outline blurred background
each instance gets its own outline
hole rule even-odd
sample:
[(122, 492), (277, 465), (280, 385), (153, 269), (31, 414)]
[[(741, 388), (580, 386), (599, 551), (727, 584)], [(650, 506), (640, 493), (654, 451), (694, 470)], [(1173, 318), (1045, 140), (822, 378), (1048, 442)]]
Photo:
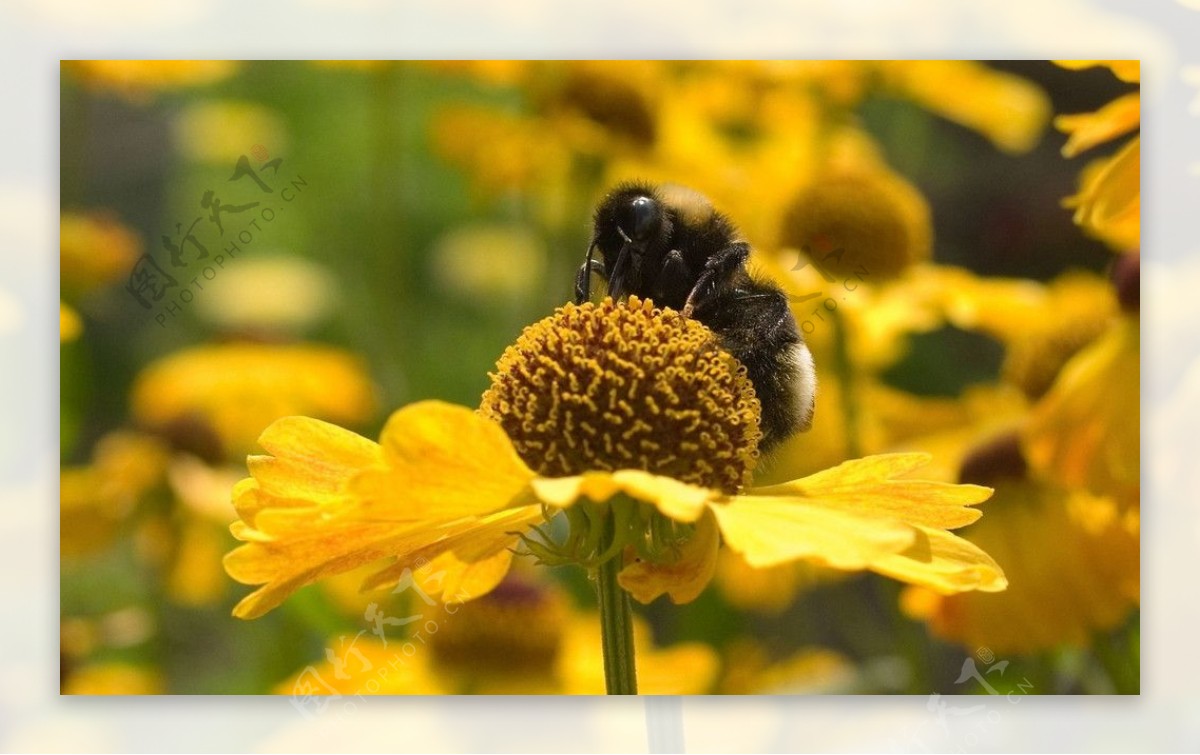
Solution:
[[(232, 548), (230, 491), (259, 432), (278, 416), (306, 413), (375, 437), (393, 409), (429, 397), (475, 407), (498, 355), (525, 327), (567, 301), (589, 238), (591, 208), (615, 182), (636, 178), (685, 184), (706, 193), (756, 247), (752, 267), (787, 288), (822, 374), (814, 429), (762, 464), (762, 481), (797, 478), (865, 453), (914, 448), (934, 453), (934, 475), (996, 486), (982, 521), (961, 533), (990, 552), (1010, 575), (1007, 593), (943, 599), (868, 574), (849, 577), (796, 566), (756, 573), (730, 556), (697, 602), (644, 606), (642, 674), (663, 692), (1126, 693), (1139, 691), (1137, 266), (1137, 178), (1136, 109), (1101, 110), (1138, 94), (1136, 69), (1031, 62), (521, 63), (74, 61), (61, 67), (61, 685), (67, 693), (291, 693), (308, 669), (346, 693), (361, 685), (330, 651), (362, 633), (367, 606), (387, 607), (388, 596), (357, 595), (355, 578), (314, 585), (255, 622), (233, 620), (228, 611), (247, 590), (224, 575), (220, 558)], [(470, 605), (388, 692), (596, 692), (589, 637), (593, 596), (581, 570), (528, 570), (513, 575), (508, 593)], [(1053, 128), (1054, 116), (1097, 111), (1108, 117)], [(376, 658), (369, 631), (360, 644), (363, 660)]]

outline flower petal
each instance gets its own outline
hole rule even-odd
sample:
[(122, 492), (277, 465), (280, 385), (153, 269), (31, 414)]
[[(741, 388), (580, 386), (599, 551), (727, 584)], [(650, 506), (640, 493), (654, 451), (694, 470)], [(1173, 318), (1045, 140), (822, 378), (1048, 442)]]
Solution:
[(342, 494), (349, 479), (363, 469), (378, 465), (382, 462), (382, 451), (379, 445), (352, 432), (326, 422), (306, 417), (293, 416), (276, 420), (259, 437), (258, 442), (272, 456), (251, 456), (246, 460), (252, 478), (238, 482), (233, 491), (234, 503), (240, 517), (248, 524), (254, 525), (256, 514), (264, 508), (287, 506), (311, 506), (332, 501)]
[(871, 567), (873, 571), (906, 582), (927, 587), (944, 594), (975, 590), (986, 592), (997, 592), (1005, 589), (1008, 583), (1002, 570), (990, 556), (971, 543), (944, 530), (918, 526), (914, 543), (902, 552), (886, 556), (876, 561)]
[(397, 412), (385, 427), (383, 447), (329, 424), (305, 418), (290, 418), (274, 423), (262, 437), (262, 445), (275, 455), (250, 459), (251, 478), (235, 485), (235, 502), (242, 520), (231, 531), (245, 543), (226, 556), (226, 571), (239, 582), (263, 585), (235, 607), (234, 615), (250, 619), (276, 606), (292, 591), (323, 577), (342, 573), (387, 558), (439, 560), (445, 585), (455, 596), (468, 591), (476, 595), (494, 586), (508, 566), (518, 532), (540, 517), (540, 506), (534, 505), (527, 484), (533, 475), (519, 460), (499, 427), (467, 409), (428, 401)]
[(570, 506), (583, 496), (597, 502), (606, 501), (618, 492), (623, 492), (635, 499), (655, 505), (663, 514), (674, 520), (686, 523), (696, 522), (703, 514), (707, 503), (718, 498), (719, 493), (670, 478), (639, 470), (620, 470), (615, 472), (589, 472), (579, 476), (559, 478), (536, 478), (531, 484), (534, 495), (544, 503), (561, 508)]
[(511, 443), (499, 425), (466, 408), (436, 401), (423, 401), (396, 411), (388, 421), (381, 436), (386, 469), (369, 469), (358, 476), (351, 484), (353, 494), (361, 500), (372, 517), (396, 520), (451, 520), (465, 516), (486, 514), (508, 507), (535, 476), (517, 455)]
[(902, 551), (914, 542), (914, 530), (910, 525), (895, 519), (884, 519), (857, 515), (827, 507), (811, 505), (804, 499), (795, 497), (735, 496), (726, 503), (711, 504), (726, 544), (740, 553), (752, 567), (765, 567), (805, 558), (835, 568), (851, 570), (865, 569), (885, 556)]
[(698, 520), (694, 534), (682, 545), (678, 559), (669, 563), (655, 563), (639, 560), (625, 567), (618, 575), (619, 585), (641, 603), (650, 603), (661, 595), (668, 594), (673, 603), (684, 604), (695, 600), (711, 580), (715, 571), (719, 546), (719, 537), (714, 516), (707, 515)]
[(1073, 70), (1080, 70), (1100, 66), (1109, 68), (1119, 80), (1129, 83), (1140, 82), (1140, 60), (1056, 60), (1052, 61), (1061, 67)]
[(1098, 145), (1121, 136), (1139, 127), (1140, 123), (1140, 93), (1131, 93), (1118, 98), (1108, 103), (1095, 112), (1058, 116), (1054, 122), (1055, 127), (1069, 135), (1069, 139), (1062, 149), (1062, 154), (1069, 158), (1077, 155)]
[(1135, 137), (1114, 155), (1094, 161), (1083, 170), (1080, 177), (1080, 188), (1077, 194), (1064, 200), (1063, 205), (1075, 209), (1074, 221), (1090, 234), (1102, 240), (1118, 251), (1125, 253), (1140, 246), (1140, 137)]
[(1023, 435), (1024, 450), (1032, 468), (1069, 488), (1082, 488), (1098, 494), (1113, 494), (1124, 500), (1136, 500), (1140, 489), (1140, 441), (1138, 413), (1140, 383), (1139, 360), (1140, 344), (1139, 317), (1127, 317), (1073, 357), (1062, 370), (1051, 389), (1034, 408)]
[(226, 555), (223, 565), (232, 578), (246, 584), (263, 584), (234, 607), (234, 615), (244, 619), (256, 618), (277, 606), (290, 594), (301, 587), (324, 577), (341, 573), (389, 556), (427, 544), (430, 539), (442, 537), (441, 533), (426, 527), (411, 527), (399, 531), (395, 523), (364, 523), (322, 519), (316, 509), (312, 509), (308, 537), (296, 536), (281, 540), (247, 542)]
[(539, 505), (530, 505), (475, 519), (470, 519), (450, 530), (444, 538), (405, 555), (386, 568), (367, 578), (361, 588), (363, 592), (396, 583), (410, 569), (423, 589), (447, 602), (454, 600), (466, 600), (486, 594), (500, 582), (508, 571), (513, 555), (511, 549), (516, 546), (522, 532), (544, 520)]
[(888, 479), (926, 465), (931, 457), (924, 453), (898, 453), (871, 456), (846, 462), (828, 470), (791, 482), (747, 491), (746, 497), (801, 496), (806, 504), (869, 517), (895, 519), (911, 524), (939, 528), (957, 528), (976, 521), (981, 514), (978, 510), (968, 507), (986, 500), (991, 494), (990, 488), (974, 485), (960, 485), (920, 480)]

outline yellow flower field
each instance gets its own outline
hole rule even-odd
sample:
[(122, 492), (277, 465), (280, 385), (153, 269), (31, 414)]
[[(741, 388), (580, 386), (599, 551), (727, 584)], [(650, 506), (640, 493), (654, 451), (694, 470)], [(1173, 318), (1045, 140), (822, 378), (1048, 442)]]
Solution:
[(1136, 61), (70, 61), (62, 64), (61, 306), (61, 691), (66, 694), (279, 694), (313, 717), (340, 696), (460, 694), (980, 694), (990, 690), (960, 676), (966, 658), (1006, 663), (986, 683), (1052, 694), (1134, 694), (1140, 690), (1140, 72)]

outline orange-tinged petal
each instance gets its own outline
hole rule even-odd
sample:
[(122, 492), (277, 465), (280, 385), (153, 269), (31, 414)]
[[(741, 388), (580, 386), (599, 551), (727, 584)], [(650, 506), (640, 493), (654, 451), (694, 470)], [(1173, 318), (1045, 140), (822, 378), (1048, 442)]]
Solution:
[(872, 570), (901, 581), (924, 586), (944, 594), (973, 590), (996, 592), (1006, 588), (1007, 581), (1002, 570), (991, 557), (970, 542), (943, 530), (918, 525), (916, 538), (911, 546), (902, 552), (886, 556), (874, 563)]
[(437, 401), (423, 401), (396, 411), (388, 421), (381, 436), (386, 468), (366, 470), (353, 481), (351, 489), (370, 516), (402, 520), (451, 520), (459, 517), (491, 513), (509, 507), (535, 476), (517, 455), (511, 443), (499, 425), (466, 408)]
[(787, 483), (749, 490), (746, 497), (769, 496), (800, 496), (805, 504), (832, 509), (855, 515), (899, 520), (910, 524), (953, 529), (976, 521), (980, 515), (979, 510), (969, 507), (987, 499), (992, 492), (989, 488), (973, 485), (959, 485), (921, 480), (891, 479), (927, 464), (931, 457), (924, 453), (897, 453), (876, 455), (849, 461), (828, 470)]
[(1069, 139), (1062, 149), (1062, 154), (1067, 157), (1073, 157), (1093, 147), (1123, 135), (1139, 127), (1140, 123), (1140, 93), (1130, 93), (1108, 103), (1095, 112), (1058, 116), (1054, 122), (1055, 127), (1069, 135)]
[(720, 542), (715, 520), (712, 515), (707, 515), (698, 520), (695, 531), (689, 539), (682, 545), (677, 559), (668, 563), (655, 563), (639, 560), (625, 567), (618, 575), (618, 584), (641, 603), (649, 603), (661, 595), (668, 594), (673, 603), (684, 604), (696, 599), (712, 579), (716, 568), (717, 556)]
[(808, 504), (804, 499), (796, 497), (735, 496), (726, 503), (718, 503), (711, 506), (727, 545), (741, 554), (752, 567), (765, 567), (805, 558), (838, 569), (855, 570), (867, 568), (883, 556), (901, 551), (914, 541), (913, 527), (894, 519), (879, 519)]
[(563, 508), (570, 506), (583, 496), (597, 502), (606, 501), (620, 491), (635, 499), (655, 505), (664, 515), (674, 520), (686, 523), (696, 522), (703, 514), (707, 503), (719, 497), (720, 493), (673, 479), (638, 470), (620, 470), (615, 472), (590, 472), (573, 477), (555, 478), (538, 478), (532, 481), (531, 486), (537, 498), (548, 505)]

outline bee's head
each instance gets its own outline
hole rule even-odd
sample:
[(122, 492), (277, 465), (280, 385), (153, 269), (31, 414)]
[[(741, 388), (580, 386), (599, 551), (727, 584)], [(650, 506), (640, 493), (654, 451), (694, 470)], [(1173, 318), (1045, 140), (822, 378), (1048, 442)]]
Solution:
[(645, 293), (645, 288), (653, 281), (643, 281), (643, 271), (657, 270), (669, 244), (671, 225), (664, 203), (654, 188), (643, 184), (631, 184), (617, 187), (597, 209), (594, 221), (593, 244), (602, 256), (608, 280), (608, 293), (616, 299), (630, 294)]

